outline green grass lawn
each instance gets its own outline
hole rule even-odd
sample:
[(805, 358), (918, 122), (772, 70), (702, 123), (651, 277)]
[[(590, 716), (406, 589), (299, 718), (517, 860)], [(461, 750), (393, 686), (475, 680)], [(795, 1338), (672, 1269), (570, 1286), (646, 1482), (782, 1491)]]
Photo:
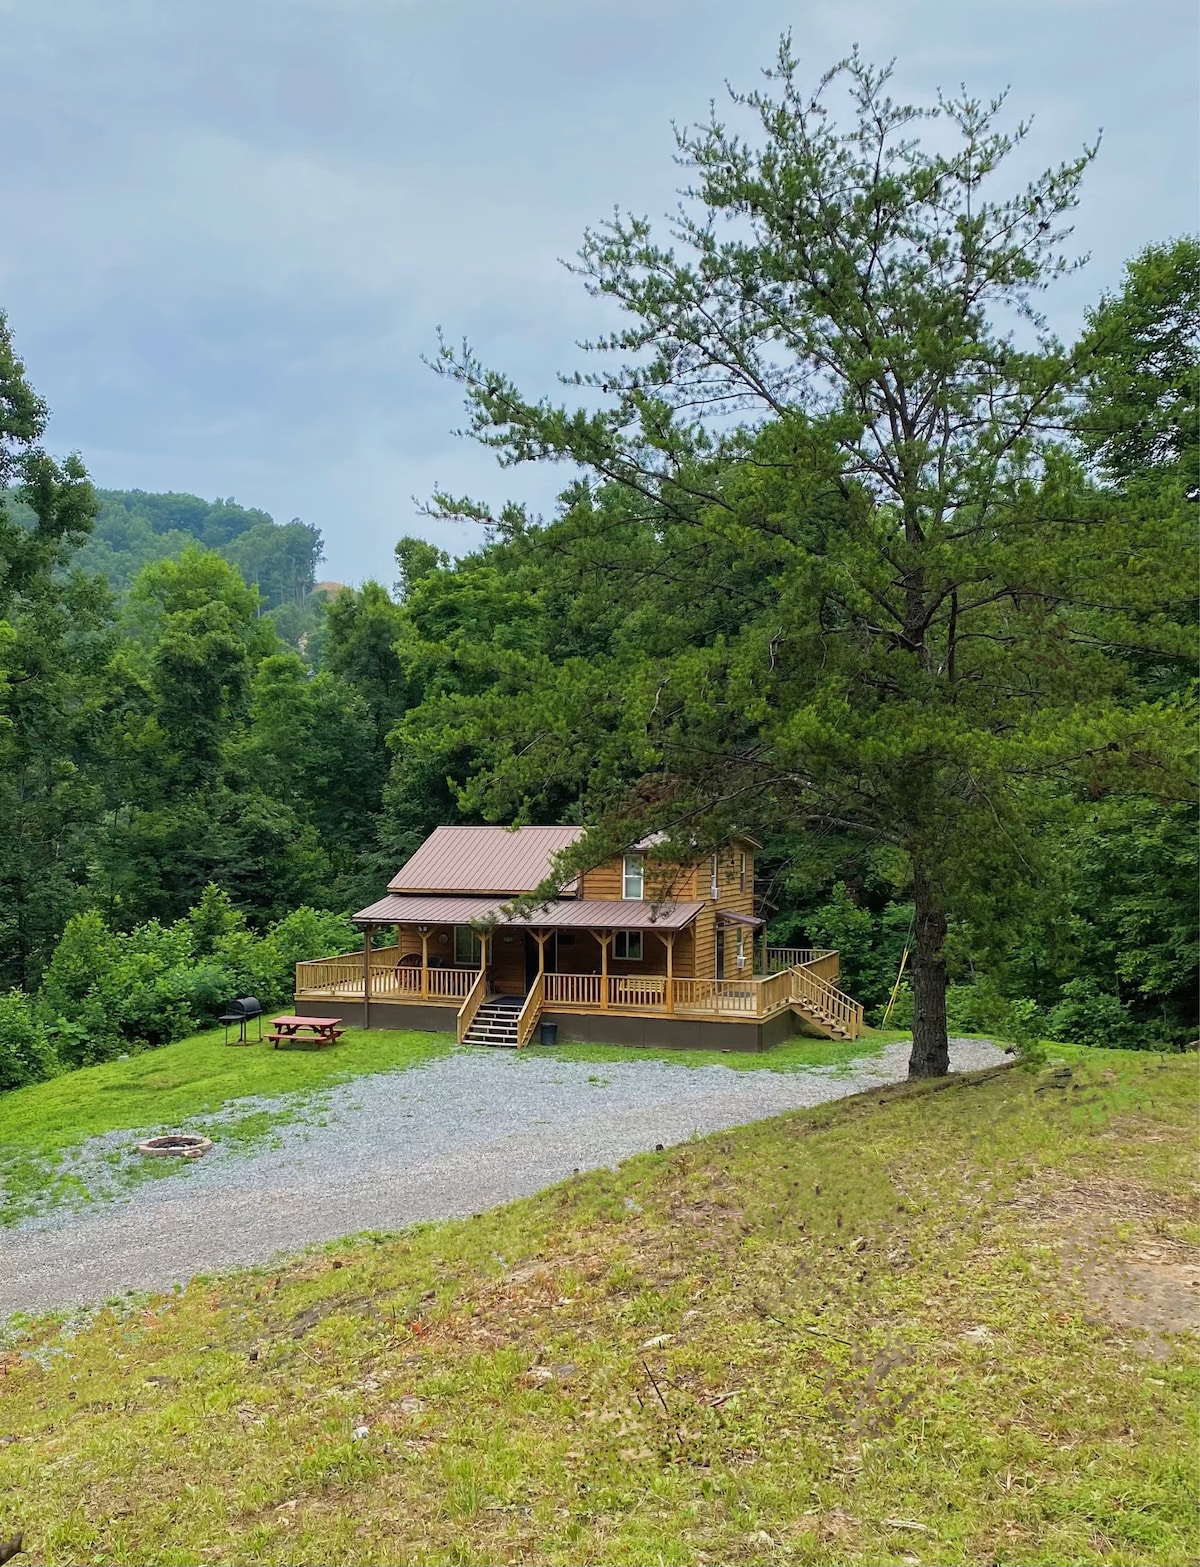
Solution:
[(722, 1134), (584, 1176), (476, 1219), (351, 1240), (279, 1266), (208, 1280), (87, 1319), (24, 1324), (0, 1352), (0, 1539), (23, 1528), (30, 1566), (92, 1562), (186, 1564), (722, 1563), (1177, 1564), (1200, 1557), (1195, 1508), (1199, 1355), (1195, 1334), (1175, 1332), (1194, 1299), (1197, 1230), (1193, 1172), (1197, 1098), (1195, 1059), (1092, 1051), (1063, 1068), (899, 1086)]

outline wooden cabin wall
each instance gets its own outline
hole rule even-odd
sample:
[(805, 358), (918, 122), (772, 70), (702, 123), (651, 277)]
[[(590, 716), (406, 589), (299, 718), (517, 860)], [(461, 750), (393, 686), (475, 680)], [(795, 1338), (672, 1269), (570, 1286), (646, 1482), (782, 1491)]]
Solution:
[[(658, 865), (648, 860), (646, 866), (645, 885), (646, 901), (666, 900), (689, 901), (698, 896), (706, 896), (694, 893), (695, 873), (693, 868), (673, 865)], [(586, 899), (623, 900), (624, 882), (624, 856), (613, 858), (583, 874), (581, 896)]]
[[(715, 978), (718, 910), (754, 915), (754, 852), (748, 841), (735, 839), (717, 854), (717, 899), (711, 900), (711, 859), (707, 857), (692, 867), (647, 865), (646, 902), (669, 895), (678, 901), (704, 901), (705, 905), (692, 926), (676, 935), (672, 970), (678, 977)], [(525, 994), (525, 945), (522, 931), (511, 932), (512, 942), (506, 942), (502, 928), (492, 938), (493, 983), (502, 993)], [(560, 933), (575, 936), (569, 945), (560, 941), (557, 969), (565, 973), (600, 973), (600, 948), (586, 928)], [(582, 875), (580, 896), (605, 901), (623, 901), (623, 858), (616, 856)], [(657, 975), (665, 973), (665, 952), (661, 937), (647, 930), (643, 941), (645, 956), (637, 963), (610, 957), (609, 970), (613, 975)], [(429, 935), (429, 957), (454, 966), (453, 926), (434, 926)], [(398, 927), (398, 956), (421, 953), (421, 937), (414, 926)], [(736, 932), (731, 937), (727, 937), (726, 977), (736, 977)], [(751, 972), (753, 929), (747, 926), (744, 940), (747, 962), (741, 973)], [(746, 855), (745, 890), (741, 885), (740, 855)]]

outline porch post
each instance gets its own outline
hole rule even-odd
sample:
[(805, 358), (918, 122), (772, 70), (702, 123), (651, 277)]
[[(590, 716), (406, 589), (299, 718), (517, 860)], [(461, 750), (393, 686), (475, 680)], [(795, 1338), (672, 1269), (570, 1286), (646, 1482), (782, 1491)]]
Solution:
[(669, 1014), (674, 1014), (675, 1004), (673, 969), (673, 949), (676, 933), (672, 931), (664, 933), (663, 939), (666, 945), (666, 994), (667, 1010)]
[(611, 938), (611, 932), (604, 932), (593, 929), (591, 933), (601, 946), (602, 967), (601, 972), (601, 996), (600, 1000), (601, 1010), (607, 1011), (609, 1007), (608, 960), (609, 942)]
[(542, 933), (534, 932), (534, 937), (538, 944), (538, 977), (540, 978), (544, 975), (545, 969), (544, 948), (552, 933), (547, 931)]
[(374, 928), (373, 924), (366, 924), (364, 929), (363, 970), (364, 989), (363, 1010), (363, 1029), (368, 1029), (370, 1025), (371, 969), (371, 941)]
[(422, 946), (421, 993), (422, 1000), (426, 1000), (429, 994), (428, 979), (428, 944), (429, 934), (427, 930), (420, 933)]

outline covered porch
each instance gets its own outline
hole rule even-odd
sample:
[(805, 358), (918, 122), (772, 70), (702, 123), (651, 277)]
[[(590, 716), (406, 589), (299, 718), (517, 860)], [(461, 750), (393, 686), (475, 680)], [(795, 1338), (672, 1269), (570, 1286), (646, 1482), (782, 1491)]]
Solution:
[(762, 1023), (793, 1007), (814, 1008), (837, 1020), (838, 1032), (856, 1038), (862, 1027), (862, 1009), (837, 989), (838, 953), (811, 949), (774, 949), (754, 943), (741, 970), (725, 977), (695, 975), (696, 932), (686, 927), (644, 932), (640, 944), (628, 941), (628, 927), (576, 927), (564, 942), (561, 927), (503, 926), (471, 933), (477, 945), (473, 951), (455, 927), (416, 924), (399, 928), (388, 945), (374, 946), (372, 928), (365, 929), (362, 954), (314, 960), (296, 965), (296, 999), (307, 1003), (360, 1003), (364, 1026), (446, 1027), (464, 1040), (479, 1009), (490, 997), (519, 998), (519, 1043), (526, 1044), (543, 1015), (609, 1015), (669, 1019), (677, 1017)]

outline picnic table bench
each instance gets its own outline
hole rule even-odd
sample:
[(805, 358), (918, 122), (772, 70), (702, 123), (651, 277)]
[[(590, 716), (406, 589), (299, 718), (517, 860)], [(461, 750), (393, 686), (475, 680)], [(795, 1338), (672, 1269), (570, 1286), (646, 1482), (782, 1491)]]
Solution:
[(304, 1045), (319, 1048), (336, 1044), (345, 1031), (340, 1018), (329, 1018), (286, 1015), (271, 1019), (272, 1031), (266, 1036), (276, 1050), (281, 1044)]

